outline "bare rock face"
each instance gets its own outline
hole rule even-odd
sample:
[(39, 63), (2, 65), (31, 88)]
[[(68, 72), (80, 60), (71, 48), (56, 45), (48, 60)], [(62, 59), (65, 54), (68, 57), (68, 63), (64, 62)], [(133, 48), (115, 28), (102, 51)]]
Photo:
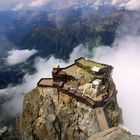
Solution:
[(19, 127), (21, 134), (22, 138), (26, 140), (28, 139), (31, 140), (37, 139), (42, 140), (77, 140), (85, 140), (91, 135), (100, 131), (98, 125), (95, 115), (95, 111), (89, 107), (76, 101), (76, 100), (64, 94), (60, 97), (62, 99), (58, 99), (58, 96), (57, 91), (52, 89), (36, 88), (31, 92), (25, 95), (24, 103), (23, 107), (23, 111), (20, 117), (19, 123)]
[[(20, 116), (17, 120), (17, 126), (19, 130), (20, 134), (22, 140), (93, 140), (115, 140), (125, 138), (124, 140), (128, 138), (134, 140), (136, 140), (131, 134), (124, 130), (118, 128), (118, 124), (121, 123), (121, 113), (117, 103), (116, 96), (117, 92), (113, 81), (111, 77), (111, 73), (112, 67), (102, 64), (97, 63), (80, 58), (81, 59), (76, 60), (74, 64), (68, 67), (59, 69), (61, 68), (54, 69), (52, 73), (53, 77), (52, 79), (44, 79), (44, 78), (39, 81), (38, 86), (24, 97), (23, 110)], [(116, 127), (112, 129), (112, 127)]]

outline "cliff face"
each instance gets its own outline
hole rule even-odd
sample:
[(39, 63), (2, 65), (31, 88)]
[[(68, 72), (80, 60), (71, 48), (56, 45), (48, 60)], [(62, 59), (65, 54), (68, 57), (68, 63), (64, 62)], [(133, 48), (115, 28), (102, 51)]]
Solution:
[[(53, 79), (41, 79), (38, 84), (37, 88), (36, 88), (29, 93), (25, 95), (22, 114), (20, 116), (17, 122), (17, 124), (20, 134), (22, 140), (84, 140), (99, 139), (98, 136), (100, 136), (101, 140), (106, 138), (111, 139), (112, 135), (117, 135), (121, 134), (131, 137), (129, 133), (127, 132), (123, 134), (123, 130), (121, 131), (118, 126), (116, 134), (116, 129), (112, 130), (109, 129), (117, 126), (121, 121), (121, 115), (120, 110), (117, 103), (116, 96), (117, 91), (116, 90), (115, 85), (111, 77), (111, 71), (104, 66), (99, 73), (99, 67), (97, 72), (97, 67), (93, 69), (96, 70), (96, 74), (92, 68), (92, 72), (89, 66), (93, 66), (97, 63), (92, 63), (86, 60), (78, 60), (78, 65), (75, 61), (75, 64), (71, 66), (64, 69), (55, 69), (53, 72)], [(91, 64), (87, 66), (83, 66), (84, 62), (87, 62), (84, 64)], [(100, 67), (103, 65), (99, 64), (96, 66)], [(72, 70), (73, 67), (77, 69)], [(77, 74), (75, 71), (78, 69)], [(114, 140), (117, 138), (114, 136)], [(105, 133), (102, 135), (103, 131)], [(92, 85), (91, 87), (88, 85)]]
[[(34, 140), (32, 139), (47, 140), (61, 140), (59, 139), (66, 140), (73, 140), (71, 139), (80, 140), (85, 139), (89, 136), (96, 132), (99, 132), (98, 124), (97, 123), (94, 110), (93, 110), (85, 105), (80, 103), (64, 94), (60, 98), (62, 99), (58, 100), (58, 95), (56, 90), (40, 88), (36, 88), (32, 92), (28, 93), (25, 97), (23, 108), (23, 112), (20, 118), (20, 128), (21, 136), (25, 139)], [(60, 100), (62, 100), (65, 102), (60, 102)]]
[(19, 123), (19, 127), (22, 138), (26, 140), (34, 140), (32, 139), (47, 140), (86, 140), (87, 138), (95, 133), (100, 132), (100, 130), (96, 116), (95, 110), (82, 103), (78, 102), (74, 99), (73, 98), (68, 96), (68, 95), (63, 94), (58, 98), (57, 90), (53, 89), (37, 88), (31, 92), (25, 95), (25, 97), (23, 107), (23, 111), (20, 117)]

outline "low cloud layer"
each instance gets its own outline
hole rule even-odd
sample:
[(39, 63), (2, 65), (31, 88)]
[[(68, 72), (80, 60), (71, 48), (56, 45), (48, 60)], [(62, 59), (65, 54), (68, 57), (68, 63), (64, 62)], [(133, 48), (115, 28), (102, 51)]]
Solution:
[(140, 105), (139, 99), (140, 97), (140, 88), (139, 84), (140, 78), (140, 51), (140, 45), (139, 47), (140, 41), (140, 36), (130, 36), (119, 39), (116, 39), (115, 44), (114, 42), (113, 48), (107, 47), (109, 46), (101, 47), (97, 48), (94, 50), (95, 54), (94, 60), (112, 65), (114, 67), (113, 78), (117, 87), (118, 92), (118, 96), (117, 94), (119, 104), (122, 109), (124, 123), (132, 132), (136, 134), (140, 134), (139, 123), (140, 125), (140, 110), (138, 109)]
[(127, 9), (132, 10), (139, 10), (140, 8), (140, 1), (136, 0), (21, 0), (23, 1), (15, 0), (10, 1), (6, 0), (1, 0), (0, 3), (0, 8), (1, 10), (8, 9), (18, 10), (29, 9), (42, 8), (50, 6), (57, 9), (66, 8), (71, 6), (75, 6), (83, 4), (83, 5), (87, 5), (88, 4), (92, 6), (93, 7), (98, 8), (98, 6), (107, 4), (110, 5)]
[(119, 7), (123, 7), (129, 10), (139, 10), (140, 8), (140, 1), (138, 0), (112, 0), (112, 5), (114, 5)]
[[(140, 105), (139, 99), (140, 97), (140, 88), (139, 84), (140, 78), (140, 70), (139, 72), (140, 66), (140, 46), (139, 48), (140, 40), (140, 36), (125, 36), (122, 38), (116, 38), (116, 39), (112, 47), (112, 48), (108, 46), (101, 46), (93, 49), (93, 53), (94, 55), (91, 59), (104, 63), (112, 65), (114, 67), (113, 78), (117, 87), (118, 92), (118, 96), (117, 94), (119, 104), (122, 109), (124, 124), (127, 127), (135, 134), (140, 134), (139, 123), (140, 125), (140, 111), (138, 108)], [(4, 94), (7, 93), (7, 95), (11, 94), (15, 95), (11, 98), (13, 99), (3, 104), (3, 108), (5, 113), (3, 117), (2, 115), (0, 118), (1, 121), (4, 117), (5, 119), (5, 114), (7, 115), (14, 116), (20, 112), (22, 107), (23, 95), (35, 87), (39, 79), (43, 77), (51, 77), (51, 71), (54, 64), (60, 64), (61, 67), (64, 67), (72, 63), (73, 63), (74, 59), (75, 59), (81, 56), (88, 56), (89, 53), (87, 49), (81, 45), (77, 47), (76, 47), (73, 52), (70, 56), (70, 60), (67, 63), (62, 60), (51, 57), (49, 59), (37, 58), (35, 62), (34, 66), (36, 69), (36, 73), (32, 75), (26, 74), (21, 85), (17, 85), (16, 87), (10, 87), (6, 89), (0, 91), (0, 94)], [(10, 111), (12, 108), (12, 112)]]
[[(5, 119), (7, 119), (11, 117), (15, 117), (16, 115), (22, 111), (22, 105), (24, 94), (30, 91), (37, 86), (37, 82), (43, 77), (51, 77), (51, 73), (53, 66), (53, 65), (58, 64), (62, 67), (64, 67), (72, 63), (75, 59), (85, 55), (85, 50), (83, 46), (84, 45), (80, 45), (76, 47), (70, 55), (70, 58), (68, 62), (66, 62), (60, 59), (55, 59), (53, 56), (48, 59), (38, 58), (35, 61), (34, 66), (36, 70), (36, 73), (31, 75), (27, 73), (24, 77), (23, 80), (22, 84), (18, 85), (14, 87), (9, 86), (9, 87), (5, 88), (7, 89), (0, 90), (0, 97), (12, 97), (11, 99), (6, 102), (1, 106), (1, 110), (0, 111), (3, 113), (0, 113), (0, 121), (1, 125), (3, 123)], [(80, 51), (80, 55), (79, 53)]]
[(140, 135), (140, 131), (139, 127), (140, 121), (140, 110), (138, 109), (140, 105), (139, 99), (140, 97), (140, 88), (139, 84), (140, 78), (140, 48), (140, 17), (137, 15), (133, 16), (129, 16), (125, 18), (123, 24), (118, 28), (116, 32), (116, 36), (117, 36), (112, 46), (102, 46), (94, 49), (93, 51), (94, 55), (93, 59), (97, 61), (109, 64), (113, 66), (114, 67), (113, 78), (117, 87), (118, 93), (118, 100), (119, 104), (122, 109), (124, 124), (135, 134), (136, 134)]
[(30, 57), (36, 53), (37, 53), (37, 50), (31, 49), (33, 50), (29, 50), (27, 49), (25, 50), (12, 50), (8, 52), (8, 58), (7, 56), (6, 61), (7, 65), (14, 65), (22, 63), (27, 61)]

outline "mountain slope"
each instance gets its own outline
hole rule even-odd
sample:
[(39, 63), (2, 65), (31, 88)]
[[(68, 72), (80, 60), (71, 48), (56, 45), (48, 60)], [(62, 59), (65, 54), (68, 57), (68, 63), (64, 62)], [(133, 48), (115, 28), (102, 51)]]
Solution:
[(28, 48), (26, 47), (34, 48), (40, 51), (41, 51), (41, 55), (44, 56), (50, 55), (52, 54), (59, 58), (68, 58), (69, 55), (75, 47), (76, 46), (82, 43), (86, 43), (93, 42), (97, 40), (97, 38), (100, 38), (100, 44), (104, 45), (108, 45), (110, 46), (113, 42), (114, 41), (116, 28), (120, 25), (123, 15), (124, 14), (120, 12), (120, 13), (110, 15), (110, 16), (104, 18), (94, 19), (96, 18), (81, 19), (69, 25), (55, 28), (47, 27), (46, 26), (38, 27), (32, 30), (32, 32), (27, 35), (21, 44), (25, 44), (23, 45), (24, 47), (22, 48)]

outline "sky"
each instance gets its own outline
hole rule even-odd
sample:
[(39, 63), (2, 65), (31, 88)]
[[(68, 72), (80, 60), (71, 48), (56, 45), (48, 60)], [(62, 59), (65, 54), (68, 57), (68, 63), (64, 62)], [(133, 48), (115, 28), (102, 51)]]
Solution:
[(41, 8), (53, 6), (53, 7), (61, 9), (62, 8), (66, 8), (71, 6), (80, 5), (81, 3), (93, 5), (93, 7), (97, 7), (96, 8), (100, 5), (105, 4), (109, 4), (113, 6), (122, 7), (129, 10), (139, 10), (140, 6), (140, 1), (138, 0), (0, 0), (0, 10), (22, 10), (31, 9), (29, 10), (37, 9), (41, 9)]

